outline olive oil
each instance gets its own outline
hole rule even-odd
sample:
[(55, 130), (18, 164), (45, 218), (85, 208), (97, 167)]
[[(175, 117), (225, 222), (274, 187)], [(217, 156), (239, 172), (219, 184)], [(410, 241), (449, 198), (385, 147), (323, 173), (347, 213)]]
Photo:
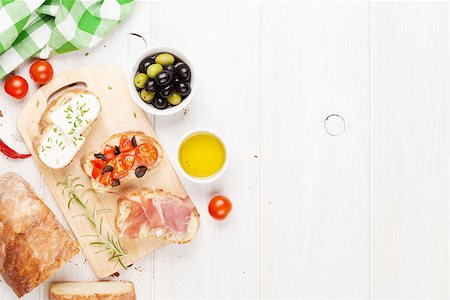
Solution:
[(224, 166), (226, 155), (225, 147), (219, 138), (212, 134), (205, 132), (199, 132), (191, 135), (184, 140), (181, 145), (179, 151), (179, 162), (185, 172), (192, 177), (205, 178), (213, 176), (219, 172)]

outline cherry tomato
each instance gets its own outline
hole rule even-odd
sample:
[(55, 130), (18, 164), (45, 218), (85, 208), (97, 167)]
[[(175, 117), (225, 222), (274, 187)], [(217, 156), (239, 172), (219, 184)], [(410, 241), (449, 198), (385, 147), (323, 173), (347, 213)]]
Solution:
[(53, 75), (53, 69), (52, 67), (47, 61), (43, 60), (38, 60), (31, 65), (29, 70), (31, 79), (39, 84), (44, 84), (48, 82), (52, 79)]
[(114, 158), (115, 156), (114, 151), (114, 147), (107, 145), (105, 147), (104, 154), (107, 161), (108, 161)]
[(24, 98), (28, 91), (28, 83), (23, 77), (16, 75), (13, 76), (9, 77), (5, 82), (4, 88), (6, 93), (15, 98), (18, 99)]
[(100, 176), (102, 172), (102, 168), (100, 168), (94, 167), (92, 170), (92, 174), (91, 174), (94, 179), (96, 179)]
[(152, 145), (147, 143), (144, 143), (136, 148), (135, 153), (136, 160), (137, 160), (139, 164), (148, 167), (152, 166), (157, 160), (158, 158), (158, 152), (155, 146)]
[(122, 162), (122, 156), (120, 155), (118, 156), (116, 156), (110, 163), (113, 168), (113, 175), (112, 175), (114, 179), (120, 179), (127, 176), (128, 175), (128, 171), (127, 169)]
[(107, 172), (102, 175), (101, 176), (99, 180), (99, 182), (105, 186), (107, 186), (111, 184), (112, 180), (112, 172)]
[(135, 162), (135, 158), (134, 155), (121, 155), (121, 162), (124, 167), (128, 170), (132, 169), (132, 166), (133, 168)]
[(133, 150), (134, 148), (131, 141), (127, 136), (123, 135), (120, 139), (120, 143), (119, 148), (121, 153), (127, 152)]
[(98, 168), (103, 169), (103, 168), (106, 164), (106, 162), (100, 159), (94, 159), (90, 161), (92, 166), (96, 168)]
[(210, 215), (215, 219), (221, 221), (225, 219), (228, 215), (232, 209), (232, 204), (228, 197), (222, 195), (218, 195), (218, 196), (213, 197), (210, 202), (208, 208)]

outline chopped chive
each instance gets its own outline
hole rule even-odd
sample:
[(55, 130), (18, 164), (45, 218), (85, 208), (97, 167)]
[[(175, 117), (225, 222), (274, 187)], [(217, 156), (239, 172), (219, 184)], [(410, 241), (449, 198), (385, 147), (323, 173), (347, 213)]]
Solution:
[(134, 111), (133, 115), (134, 113), (134, 118), (136, 118), (136, 113)]

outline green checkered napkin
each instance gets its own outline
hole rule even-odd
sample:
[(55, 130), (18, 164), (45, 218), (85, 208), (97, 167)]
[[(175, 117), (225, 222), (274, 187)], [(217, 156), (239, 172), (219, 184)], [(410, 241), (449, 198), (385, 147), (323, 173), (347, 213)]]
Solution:
[(0, 79), (12, 71), (23, 62), (32, 56), (43, 58), (76, 50), (92, 47), (98, 43), (133, 10), (134, 0), (96, 0), (92, 1), (72, 0), (0, 0)]

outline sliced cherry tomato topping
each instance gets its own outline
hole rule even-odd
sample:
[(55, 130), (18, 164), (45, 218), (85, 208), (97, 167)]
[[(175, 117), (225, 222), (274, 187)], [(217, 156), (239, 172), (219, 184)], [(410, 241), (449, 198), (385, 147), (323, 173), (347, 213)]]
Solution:
[(94, 168), (98, 168), (102, 169), (105, 165), (105, 162), (103, 160), (99, 159), (94, 159), (90, 161), (91, 163)]
[(107, 161), (108, 159), (108, 161), (114, 158), (115, 156), (114, 151), (114, 147), (112, 147), (108, 145), (105, 146), (104, 154), (106, 158)]
[(92, 170), (92, 176), (95, 180), (96, 179), (100, 176), (102, 172), (102, 168), (100, 168), (94, 167)]
[(134, 148), (134, 147), (130, 139), (125, 135), (122, 135), (120, 139), (120, 143), (119, 148), (121, 153), (127, 152), (133, 150)]
[(134, 155), (122, 155), (121, 158), (121, 162), (124, 167), (128, 170), (132, 169), (132, 166), (133, 168), (135, 162), (135, 158)]
[(123, 161), (123, 157), (122, 155), (118, 155), (117, 157), (113, 159), (110, 163), (113, 168), (113, 175), (112, 175), (114, 179), (120, 179), (127, 176), (128, 174), (128, 169), (124, 166)]
[(104, 174), (100, 176), (99, 182), (105, 186), (107, 186), (111, 184), (112, 180), (112, 172), (108, 172), (104, 173)]
[(136, 148), (135, 153), (136, 159), (140, 165), (142, 165), (148, 167), (152, 166), (157, 160), (158, 158), (158, 152), (155, 146), (152, 145), (148, 143), (144, 143)]

